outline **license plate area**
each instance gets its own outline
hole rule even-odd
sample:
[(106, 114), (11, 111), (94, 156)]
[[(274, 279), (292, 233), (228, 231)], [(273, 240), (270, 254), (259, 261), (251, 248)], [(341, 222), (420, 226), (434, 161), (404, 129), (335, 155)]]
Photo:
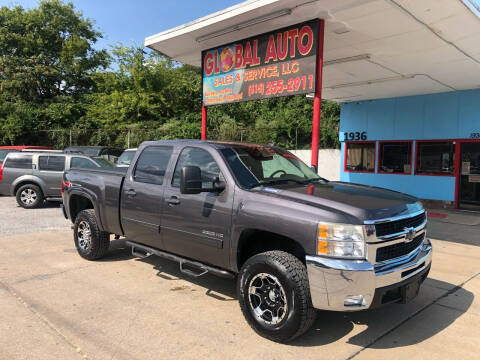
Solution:
[(405, 285), (400, 288), (401, 302), (402, 303), (404, 304), (409, 302), (418, 296), (419, 291), (421, 283), (421, 279), (419, 279), (411, 283)]

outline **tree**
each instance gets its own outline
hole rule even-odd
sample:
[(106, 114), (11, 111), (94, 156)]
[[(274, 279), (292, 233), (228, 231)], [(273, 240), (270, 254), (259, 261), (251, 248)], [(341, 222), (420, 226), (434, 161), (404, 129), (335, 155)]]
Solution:
[[(61, 148), (69, 143), (71, 128), (74, 145), (108, 145), (127, 146), (127, 132), (133, 147), (146, 140), (200, 137), (201, 109), (201, 69), (192, 66), (179, 64), (154, 52), (146, 53), (142, 47), (114, 45), (109, 52), (94, 49), (95, 43), (102, 35), (94, 29), (93, 22), (85, 17), (70, 4), (57, 0), (42, 0), (37, 8), (29, 10), (19, 7), (0, 7), (0, 141), (15, 144), (49, 144)], [(234, 140), (269, 143), (289, 148), (306, 148), (310, 147), (313, 101), (302, 95), (297, 95), (209, 107), (208, 134), (209, 139)], [(338, 147), (339, 104), (323, 102), (320, 141), (320, 147)], [(46, 140), (44, 129), (59, 129)]]
[(108, 65), (108, 53), (103, 50), (96, 50), (92, 47), (101, 36), (94, 28), (91, 20), (84, 18), (80, 12), (76, 11), (71, 3), (66, 4), (58, 0), (43, 0), (36, 9), (27, 10), (19, 6), (10, 9), (6, 7), (0, 7), (0, 118), (1, 140), (13, 143), (36, 142), (39, 137), (33, 136), (38, 129), (67, 127), (79, 119), (83, 113), (82, 105), (77, 102), (85, 94), (92, 91), (94, 86), (91, 75), (95, 71)]

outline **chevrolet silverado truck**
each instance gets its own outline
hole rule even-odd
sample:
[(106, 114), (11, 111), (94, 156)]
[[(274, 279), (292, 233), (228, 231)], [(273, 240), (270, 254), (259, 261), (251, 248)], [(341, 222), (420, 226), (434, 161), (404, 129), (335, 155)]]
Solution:
[(181, 272), (196, 277), (208, 273), (236, 279), (240, 307), (249, 325), (260, 335), (278, 342), (287, 342), (303, 334), (314, 322), (317, 309), (340, 311), (364, 310), (391, 303), (405, 303), (416, 296), (430, 269), (432, 256), (432, 246), (426, 235), (427, 218), (423, 206), (416, 198), (393, 191), (350, 183), (327, 181), (289, 152), (277, 147), (249, 144), (187, 140), (144, 142), (138, 149), (126, 173), (92, 169), (72, 169), (65, 172), (62, 183), (64, 215), (73, 222), (74, 243), (81, 257), (90, 260), (99, 259), (107, 253), (111, 235), (126, 238), (134, 256), (142, 257), (155, 255), (179, 262)]

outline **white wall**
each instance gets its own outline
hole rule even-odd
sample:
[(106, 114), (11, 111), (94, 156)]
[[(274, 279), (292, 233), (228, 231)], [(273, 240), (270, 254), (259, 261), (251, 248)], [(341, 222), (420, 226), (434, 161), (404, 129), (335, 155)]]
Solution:
[[(336, 149), (320, 149), (318, 159), (319, 168), (318, 172), (320, 176), (332, 181), (340, 181), (340, 163), (341, 161), (340, 150)], [(311, 150), (288, 150), (299, 158), (308, 165), (311, 166)]]

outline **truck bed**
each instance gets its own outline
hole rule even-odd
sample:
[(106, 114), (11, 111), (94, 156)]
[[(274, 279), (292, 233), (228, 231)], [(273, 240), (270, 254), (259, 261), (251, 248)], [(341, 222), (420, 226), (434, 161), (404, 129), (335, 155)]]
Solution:
[(88, 196), (96, 208), (96, 211), (105, 230), (113, 234), (123, 235), (123, 231), (120, 219), (120, 208), (121, 194), (123, 183), (127, 168), (116, 168), (112, 169), (71, 169), (65, 172), (65, 178), (69, 181), (75, 184), (78, 189), (72, 189), (72, 195), (79, 191)]

